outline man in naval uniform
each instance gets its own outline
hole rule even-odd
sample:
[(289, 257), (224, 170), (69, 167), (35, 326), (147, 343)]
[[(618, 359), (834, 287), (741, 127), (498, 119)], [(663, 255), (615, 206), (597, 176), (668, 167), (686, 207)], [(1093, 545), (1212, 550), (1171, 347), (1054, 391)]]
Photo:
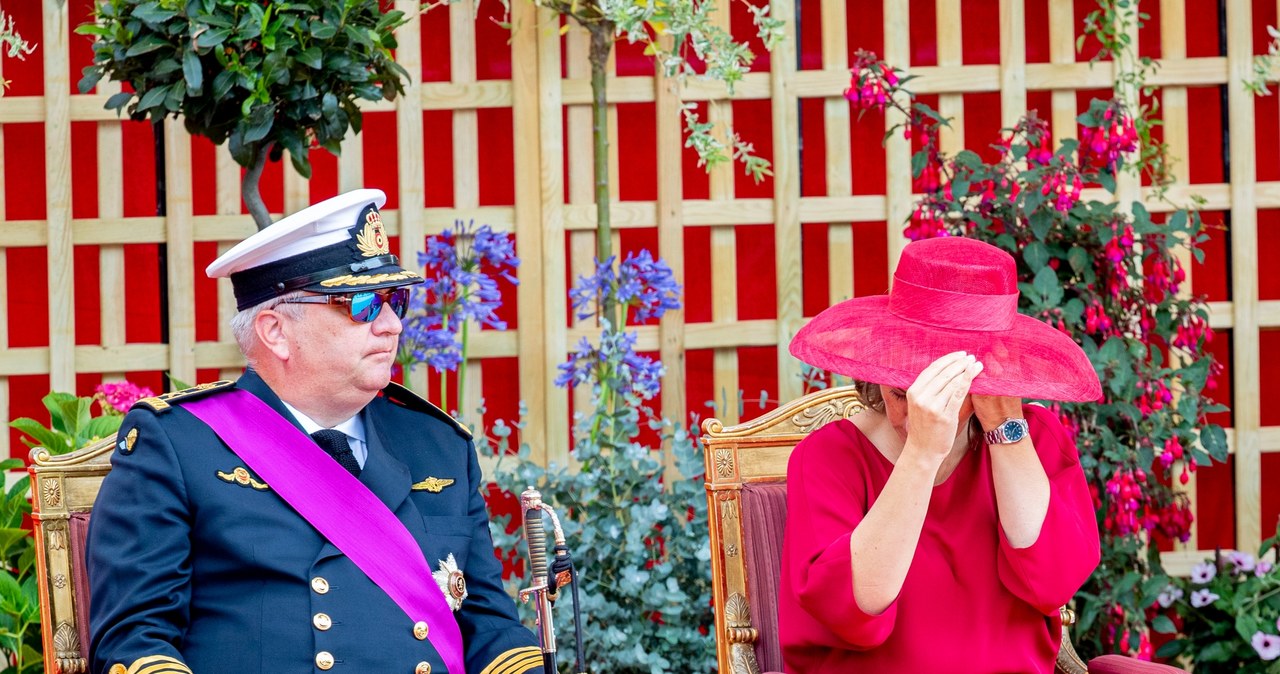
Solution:
[(469, 432), (446, 414), (390, 380), (409, 286), (424, 281), (390, 254), (378, 210), (386, 198), (379, 190), (358, 190), (307, 208), (244, 240), (207, 268), (210, 277), (230, 277), (239, 309), (231, 327), (250, 367), (238, 381), (210, 384), (138, 402), (119, 427), (119, 443), (93, 512), (86, 553), (91, 592), (92, 672), (112, 674), (176, 673), (513, 674), (543, 671), (534, 634), (518, 622), (493, 551), (477, 459)]

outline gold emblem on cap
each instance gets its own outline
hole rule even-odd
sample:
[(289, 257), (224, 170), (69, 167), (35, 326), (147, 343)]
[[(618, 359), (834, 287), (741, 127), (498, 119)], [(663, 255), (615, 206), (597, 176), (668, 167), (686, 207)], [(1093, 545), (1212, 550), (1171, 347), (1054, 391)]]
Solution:
[(433, 493), (439, 493), (445, 488), (455, 483), (455, 479), (449, 478), (444, 479), (430, 476), (422, 480), (411, 485), (411, 490), (420, 491), (424, 490)]
[(356, 235), (357, 247), (364, 257), (373, 257), (390, 253), (387, 237), (378, 212), (374, 209), (366, 215), (364, 228)]
[(416, 639), (421, 641), (426, 639), (429, 633), (429, 625), (424, 621), (417, 621), (413, 627), (413, 634)]

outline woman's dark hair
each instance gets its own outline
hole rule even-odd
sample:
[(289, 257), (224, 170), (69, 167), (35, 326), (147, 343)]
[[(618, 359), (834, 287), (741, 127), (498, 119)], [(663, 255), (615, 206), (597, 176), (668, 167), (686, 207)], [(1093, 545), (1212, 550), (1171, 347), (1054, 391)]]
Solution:
[(884, 412), (884, 401), (880, 389), (880, 385), (874, 383), (862, 381), (856, 381), (855, 385), (857, 392), (863, 403), (868, 408), (880, 412)]

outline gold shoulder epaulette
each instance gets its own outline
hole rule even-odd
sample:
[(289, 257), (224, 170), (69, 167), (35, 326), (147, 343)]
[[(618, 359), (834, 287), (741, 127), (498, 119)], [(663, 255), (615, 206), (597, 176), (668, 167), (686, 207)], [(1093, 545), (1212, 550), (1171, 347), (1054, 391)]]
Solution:
[(383, 391), (385, 397), (393, 403), (403, 407), (426, 413), (448, 423), (460, 434), (469, 439), (473, 436), (470, 429), (461, 423), (446, 412), (407, 388), (392, 381)]
[(223, 390), (234, 387), (235, 382), (228, 380), (221, 380), (207, 383), (176, 391), (167, 392), (158, 396), (139, 399), (132, 408), (144, 408), (156, 413), (162, 413), (168, 411), (172, 404), (208, 394), (212, 392)]

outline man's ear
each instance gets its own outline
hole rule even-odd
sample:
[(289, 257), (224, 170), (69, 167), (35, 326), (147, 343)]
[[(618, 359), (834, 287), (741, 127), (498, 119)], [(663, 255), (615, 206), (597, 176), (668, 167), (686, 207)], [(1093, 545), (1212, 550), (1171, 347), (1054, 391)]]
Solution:
[(254, 319), (253, 326), (260, 345), (281, 361), (288, 361), (291, 351), (288, 336), (288, 330), (283, 316), (274, 310), (268, 309), (259, 312)]

